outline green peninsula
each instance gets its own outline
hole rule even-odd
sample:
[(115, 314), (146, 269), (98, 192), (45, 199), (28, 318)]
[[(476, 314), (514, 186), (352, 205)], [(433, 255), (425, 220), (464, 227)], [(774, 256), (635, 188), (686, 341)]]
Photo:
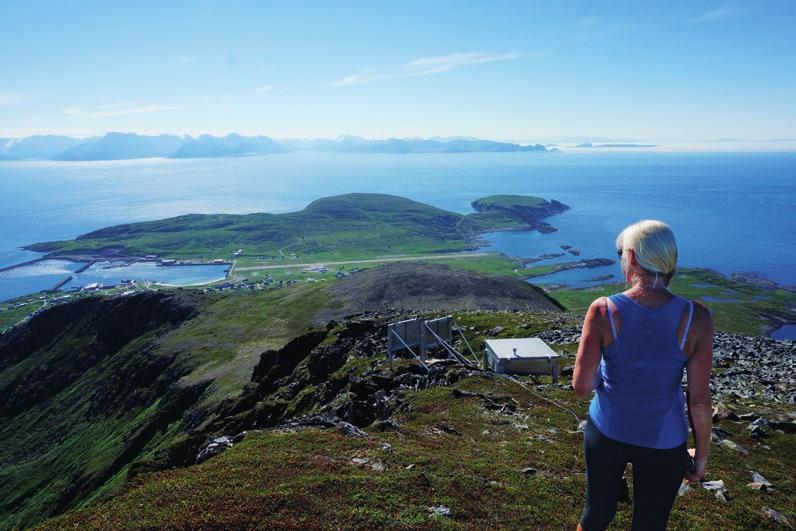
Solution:
[(401, 197), (381, 194), (354, 193), (315, 200), (301, 211), (281, 214), (258, 213), (243, 215), (221, 214), (189, 214), (156, 221), (116, 225), (81, 235), (72, 240), (46, 242), (29, 245), (25, 249), (47, 253), (49, 257), (95, 258), (144, 256), (151, 253), (162, 258), (206, 260), (239, 256), (281, 260), (293, 256), (311, 256), (318, 259), (366, 258), (385, 255), (472, 250), (475, 246), (474, 236), (487, 231), (511, 229), (552, 230), (543, 218), (568, 210), (568, 206), (554, 200), (520, 196), (492, 196), (473, 202), (474, 213), (460, 214)]

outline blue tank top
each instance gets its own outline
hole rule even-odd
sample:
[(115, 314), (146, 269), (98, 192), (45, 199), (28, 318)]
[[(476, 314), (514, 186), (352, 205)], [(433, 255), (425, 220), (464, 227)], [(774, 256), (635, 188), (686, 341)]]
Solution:
[[(693, 315), (693, 302), (677, 295), (662, 306), (651, 308), (640, 305), (624, 294), (620, 293), (608, 297), (621, 314), (622, 326), (617, 337), (611, 311), (608, 312), (614, 340), (607, 348), (602, 349), (602, 359), (597, 371), (595, 394), (590, 404), (589, 415), (599, 431), (608, 437), (623, 442), (644, 447), (664, 449), (677, 447), (687, 440), (688, 430), (684, 394), (681, 385), (684, 368), (688, 359), (683, 350)], [(677, 327), (687, 305), (689, 309), (688, 321), (681, 343), (677, 344)]]

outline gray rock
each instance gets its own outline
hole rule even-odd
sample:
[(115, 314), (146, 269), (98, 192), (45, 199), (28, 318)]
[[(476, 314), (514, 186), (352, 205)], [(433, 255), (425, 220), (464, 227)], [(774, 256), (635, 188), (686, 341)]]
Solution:
[(678, 492), (678, 496), (682, 496), (685, 495), (694, 490), (689, 484), (688, 482), (682, 482), (680, 486)]
[(794, 527), (793, 523), (789, 517), (773, 509), (764, 507), (762, 511), (762, 515), (778, 523), (783, 525), (789, 529), (793, 529)]
[(213, 440), (204, 447), (196, 456), (196, 463), (201, 463), (233, 446), (233, 442), (232, 437), (227, 436), (223, 436)]
[(357, 427), (350, 423), (341, 421), (339, 424), (340, 431), (345, 435), (358, 438), (371, 438), (371, 436)]
[(719, 422), (724, 419), (733, 420), (738, 420), (738, 416), (722, 402), (718, 401), (714, 406), (713, 411), (713, 422)]
[(723, 480), (714, 480), (712, 481), (706, 481), (702, 482), (702, 487), (708, 490), (718, 490), (722, 491), (726, 490)]
[(459, 430), (447, 424), (443, 423), (438, 423), (432, 427), (432, 431), (436, 434), (449, 434), (459, 436), (463, 435)]
[(715, 492), (715, 497), (721, 501), (728, 502), (729, 494), (724, 484), (723, 480), (716, 480), (714, 481), (708, 481), (702, 482), (702, 487), (708, 490)]
[(769, 481), (764, 478), (761, 474), (753, 470), (750, 470), (751, 475), (752, 477), (752, 481), (755, 482), (760, 483), (769, 487), (773, 486), (772, 485)]
[(372, 427), (380, 431), (400, 431), (402, 427), (400, 423), (393, 419), (387, 419), (385, 420), (380, 420), (375, 422)]
[(499, 325), (493, 328), (489, 330), (488, 329), (487, 335), (492, 336), (496, 336), (501, 333), (504, 329), (504, 327)]
[(534, 476), (537, 472), (536, 468), (528, 467), (523, 469), (522, 468), (522, 472), (525, 476), (526, 477), (530, 477)]
[(719, 446), (723, 446), (735, 451), (745, 457), (749, 455), (749, 451), (742, 446), (728, 439), (724, 439), (719, 442)]
[(432, 516), (436, 517), (443, 516), (450, 516), (452, 510), (446, 506), (442, 505), (434, 506), (427, 507)]
[(751, 433), (753, 437), (760, 438), (767, 437), (771, 435), (773, 431), (767, 419), (761, 417), (757, 419), (748, 425), (747, 428)]

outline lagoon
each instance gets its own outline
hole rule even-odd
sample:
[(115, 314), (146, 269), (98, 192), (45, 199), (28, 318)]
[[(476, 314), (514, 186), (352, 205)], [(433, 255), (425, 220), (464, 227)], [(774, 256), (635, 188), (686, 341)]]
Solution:
[(0, 301), (6, 300), (42, 290), (50, 289), (67, 279), (60, 289), (67, 291), (77, 289), (93, 283), (100, 283), (106, 286), (118, 285), (123, 280), (128, 279), (180, 286), (207, 283), (225, 278), (230, 264), (186, 265), (163, 265), (153, 262), (118, 262), (102, 261), (96, 262), (80, 273), (76, 272), (87, 264), (63, 260), (41, 260), (20, 267), (0, 272)]

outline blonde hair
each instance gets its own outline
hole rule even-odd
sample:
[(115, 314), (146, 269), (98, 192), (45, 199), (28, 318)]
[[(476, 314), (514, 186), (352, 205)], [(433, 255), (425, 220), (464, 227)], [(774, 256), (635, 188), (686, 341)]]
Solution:
[(640, 266), (651, 273), (662, 274), (670, 281), (676, 270), (678, 254), (675, 236), (670, 226), (662, 221), (654, 220), (642, 220), (627, 227), (617, 236), (616, 243), (617, 250), (632, 249)]

